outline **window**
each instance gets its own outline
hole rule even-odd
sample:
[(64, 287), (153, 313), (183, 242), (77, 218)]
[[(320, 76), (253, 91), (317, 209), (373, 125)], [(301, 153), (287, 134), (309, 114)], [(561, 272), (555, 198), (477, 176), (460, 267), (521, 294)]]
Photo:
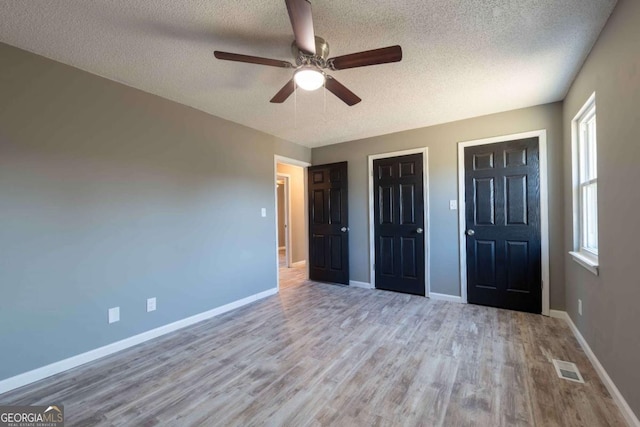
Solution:
[(597, 197), (597, 137), (595, 92), (580, 111), (572, 123), (573, 153), (574, 203), (573, 219), (574, 223), (574, 251), (570, 252), (576, 261), (595, 274), (598, 275), (598, 220)]

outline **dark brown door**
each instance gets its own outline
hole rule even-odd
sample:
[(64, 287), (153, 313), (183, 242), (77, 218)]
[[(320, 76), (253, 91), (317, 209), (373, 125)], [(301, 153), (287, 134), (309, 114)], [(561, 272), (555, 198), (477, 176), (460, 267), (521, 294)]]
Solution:
[(310, 236), (309, 241), (309, 276), (311, 280), (345, 284), (349, 284), (348, 201), (347, 162), (314, 166), (308, 169), (309, 229)]
[(541, 262), (539, 150), (538, 137), (520, 140), (465, 148), (465, 181), (467, 281), (468, 302), (472, 303), (541, 314)]
[(425, 296), (424, 213), (423, 159), (422, 153), (404, 156), (375, 160), (373, 165), (374, 181), (374, 202), (375, 266), (375, 288)]

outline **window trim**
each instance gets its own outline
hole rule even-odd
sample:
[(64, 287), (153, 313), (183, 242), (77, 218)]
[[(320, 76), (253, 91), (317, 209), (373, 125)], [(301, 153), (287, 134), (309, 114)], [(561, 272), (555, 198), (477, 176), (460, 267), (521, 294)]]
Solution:
[[(582, 132), (581, 125), (596, 115), (596, 94), (594, 92), (580, 109), (572, 121), (572, 171), (573, 209), (572, 213), (573, 229), (573, 250), (568, 252), (578, 264), (582, 266), (595, 275), (599, 275), (599, 263), (598, 252), (594, 251), (590, 248), (584, 247), (582, 221), (583, 212), (582, 207), (582, 189), (586, 186), (595, 183), (597, 189), (597, 177), (585, 180), (585, 182), (581, 182), (581, 171), (582, 163), (580, 142), (582, 138)], [(597, 123), (596, 125), (596, 136), (597, 134)]]

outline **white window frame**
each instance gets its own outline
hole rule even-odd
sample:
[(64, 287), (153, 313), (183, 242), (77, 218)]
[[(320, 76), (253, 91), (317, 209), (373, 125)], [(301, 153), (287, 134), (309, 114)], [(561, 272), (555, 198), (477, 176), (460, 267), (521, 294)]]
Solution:
[[(572, 120), (572, 165), (573, 187), (573, 224), (574, 250), (569, 252), (573, 259), (595, 275), (599, 274), (598, 244), (597, 173), (597, 135), (596, 96), (594, 92)], [(595, 205), (591, 205), (592, 213), (591, 217), (595, 222), (595, 236), (587, 236), (588, 231), (585, 225), (586, 209), (584, 195), (586, 190), (595, 186)], [(587, 244), (595, 239), (596, 247)], [(589, 127), (589, 123), (593, 123), (593, 127)]]

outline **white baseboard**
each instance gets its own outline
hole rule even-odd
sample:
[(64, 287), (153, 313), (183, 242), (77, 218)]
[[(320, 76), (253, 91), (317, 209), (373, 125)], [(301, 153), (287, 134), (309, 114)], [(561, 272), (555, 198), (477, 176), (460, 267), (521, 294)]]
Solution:
[(211, 318), (240, 307), (278, 293), (278, 288), (272, 288), (267, 290), (204, 312), (142, 333), (72, 357), (26, 372), (4, 380), (0, 381), (0, 394), (29, 384), (76, 367), (131, 347), (177, 330)]
[(291, 263), (291, 267), (294, 268), (298, 267), (302, 267), (306, 266), (306, 260), (304, 260), (300, 261)]
[(589, 359), (594, 367), (596, 371), (622, 413), (629, 426), (634, 427), (640, 427), (640, 421), (628, 404), (592, 350), (587, 342), (571, 319), (567, 312), (556, 310), (550, 310), (550, 316), (555, 318), (564, 319), (567, 323)]
[(435, 300), (445, 301), (457, 303), (463, 303), (462, 297), (458, 296), (453, 296), (451, 295), (438, 293), (430, 292), (429, 294), (429, 298)]
[(373, 289), (373, 288), (370, 283), (366, 282), (365, 282), (350, 280), (349, 282), (349, 286), (360, 288), (369, 289)]
[(562, 319), (568, 322), (570, 321), (569, 317), (567, 312), (558, 310), (553, 310), (553, 309), (549, 311), (549, 316), (553, 318), (557, 318)]

